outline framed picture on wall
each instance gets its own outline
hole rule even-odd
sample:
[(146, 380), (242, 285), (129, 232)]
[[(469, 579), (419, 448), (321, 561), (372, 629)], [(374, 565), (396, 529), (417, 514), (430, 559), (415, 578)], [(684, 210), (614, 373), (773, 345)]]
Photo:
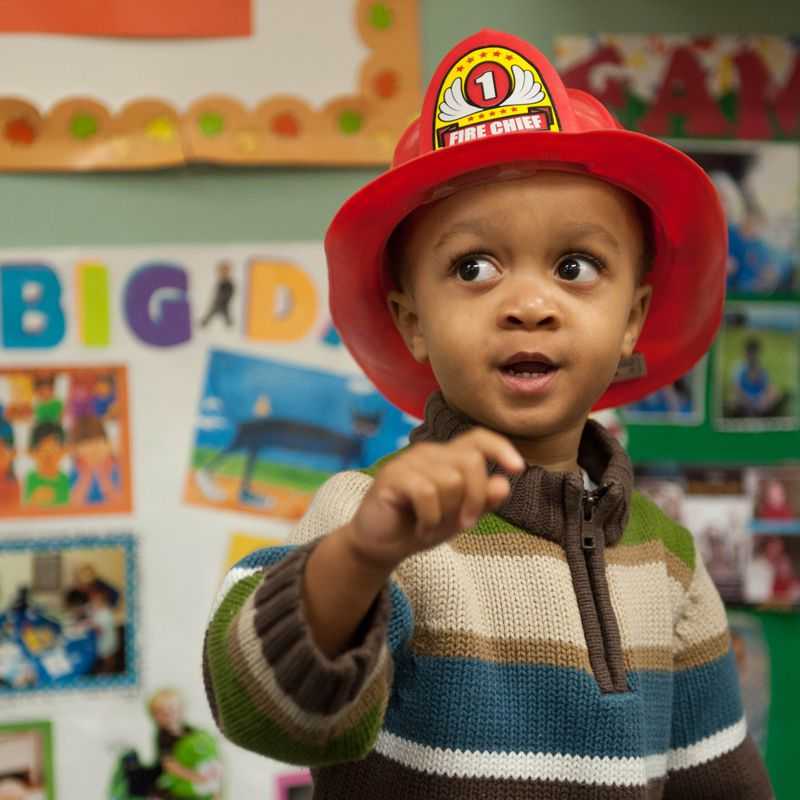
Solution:
[(715, 348), (715, 426), (722, 430), (755, 431), (797, 429), (800, 418), (798, 407), (800, 400), (800, 307), (789, 304), (767, 303), (728, 303)]

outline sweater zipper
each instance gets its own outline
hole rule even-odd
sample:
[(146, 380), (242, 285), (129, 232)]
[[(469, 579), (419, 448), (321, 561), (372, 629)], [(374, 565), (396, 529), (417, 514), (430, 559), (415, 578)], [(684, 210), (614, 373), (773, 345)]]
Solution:
[[(609, 675), (612, 685), (602, 691), (627, 691), (627, 680), (624, 687), (613, 688), (615, 670), (612, 666), (607, 645), (610, 640), (618, 640), (619, 634), (616, 619), (609, 620), (598, 602), (597, 595), (598, 589), (592, 568), (592, 560), (602, 557), (595, 554), (597, 547), (597, 536), (602, 534), (602, 528), (598, 531), (594, 518), (595, 509), (610, 487), (607, 483), (594, 490), (583, 490), (580, 509), (580, 542), (590, 586), (591, 598), (595, 615), (600, 627), (601, 643), (597, 655), (601, 659), (604, 671)], [(613, 614), (613, 610), (609, 606), (607, 614)], [(604, 585), (603, 590), (607, 595), (607, 589)]]

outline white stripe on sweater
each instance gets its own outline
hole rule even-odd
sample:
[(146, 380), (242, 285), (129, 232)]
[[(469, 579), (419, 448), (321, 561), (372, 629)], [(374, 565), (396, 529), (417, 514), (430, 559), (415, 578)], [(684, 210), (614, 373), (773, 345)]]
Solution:
[(226, 574), (215, 598), (209, 618), (212, 619), (224, 600), (227, 594), (233, 587), (238, 582), (252, 575), (263, 571), (263, 567), (246, 568), (244, 567), (232, 567)]
[(668, 770), (681, 769), (702, 764), (732, 750), (741, 743), (746, 733), (746, 722), (742, 719), (733, 725), (688, 747), (640, 758), (632, 757), (598, 757), (543, 753), (517, 753), (465, 751), (426, 746), (399, 737), (384, 730), (379, 735), (375, 748), (376, 752), (410, 769), (457, 778), (507, 778), (523, 780), (545, 780), (607, 786), (615, 785), (634, 786), (646, 785), (647, 781), (664, 777)]

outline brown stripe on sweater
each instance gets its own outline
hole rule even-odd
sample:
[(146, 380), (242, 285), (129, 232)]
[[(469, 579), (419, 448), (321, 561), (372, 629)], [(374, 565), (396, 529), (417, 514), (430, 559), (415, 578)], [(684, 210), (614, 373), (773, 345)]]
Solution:
[(742, 743), (733, 750), (710, 761), (691, 768), (670, 772), (664, 800), (708, 800), (708, 798), (725, 798), (725, 800), (772, 800), (774, 796), (769, 777), (760, 754), (749, 734)]
[(254, 627), (264, 657), (273, 670), (277, 683), (286, 694), (292, 696), (298, 707), (311, 713), (334, 714), (357, 697), (374, 668), (386, 638), (391, 606), (388, 589), (381, 592), (366, 615), (350, 648), (334, 659), (327, 658), (314, 641), (305, 615), (303, 595), (303, 577), (308, 556), (318, 541), (298, 549), (265, 572), (264, 580), (254, 594)]
[(634, 566), (639, 566), (650, 563), (665, 563), (668, 575), (674, 579), (682, 586), (684, 590), (688, 590), (694, 572), (680, 559), (667, 549), (663, 545), (659, 540), (651, 540), (644, 543), (633, 545), (618, 545), (605, 551), (607, 565)]
[(645, 670), (664, 671), (671, 671), (673, 667), (673, 654), (670, 647), (637, 647), (622, 651), (626, 671), (641, 671)]
[(253, 605), (251, 596), (231, 624), (228, 645), (232, 666), (249, 698), (259, 711), (277, 724), (290, 736), (303, 743), (314, 745), (323, 745), (332, 738), (355, 726), (363, 716), (382, 700), (388, 700), (392, 662), (387, 649), (376, 663), (376, 669), (358, 698), (351, 706), (340, 709), (338, 715), (324, 716), (304, 711), (296, 706), (293, 698), (286, 695), (277, 684), (274, 673), (261, 656), (260, 644), (253, 630)]
[(675, 670), (683, 670), (702, 666), (725, 656), (730, 648), (730, 638), (728, 630), (722, 633), (690, 647), (685, 650), (675, 654)]
[(602, 786), (546, 780), (519, 780), (511, 778), (460, 778), (419, 772), (374, 752), (362, 761), (313, 770), (315, 788), (312, 800), (342, 800), (347, 797), (356, 800), (663, 800), (663, 781), (650, 781), (647, 786)]
[[(525, 664), (537, 664), (580, 669), (592, 674), (587, 648), (560, 641), (528, 638), (506, 639), (498, 637), (489, 637), (467, 631), (435, 630), (417, 627), (410, 646), (416, 655), (426, 657), (450, 657), (482, 660), (494, 663)], [(638, 671), (647, 670), (670, 671), (673, 667), (673, 655), (670, 647), (643, 646), (624, 650), (624, 662), (626, 671)]]
[(489, 637), (467, 631), (433, 630), (416, 627), (411, 644), (412, 650), (420, 656), (478, 659), (493, 663), (530, 664), (541, 664), (580, 669), (591, 672), (587, 649), (560, 641), (541, 639), (506, 639), (498, 637)]

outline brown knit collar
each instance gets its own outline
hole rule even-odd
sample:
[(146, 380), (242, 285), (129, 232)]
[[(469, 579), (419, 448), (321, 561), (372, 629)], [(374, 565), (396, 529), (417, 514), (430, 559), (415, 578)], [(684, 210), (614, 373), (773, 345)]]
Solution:
[[(575, 525), (584, 491), (582, 475), (572, 472), (550, 472), (539, 466), (530, 465), (520, 475), (510, 476), (511, 493), (495, 513), (517, 526), (535, 534), (563, 544), (566, 527)], [(625, 451), (603, 426), (591, 419), (586, 423), (579, 446), (578, 462), (597, 485), (608, 488), (595, 508), (594, 517), (596, 528), (604, 531), (605, 544), (614, 545), (621, 538), (628, 518), (633, 479), (631, 462)], [(472, 419), (449, 406), (440, 391), (436, 391), (427, 399), (424, 422), (410, 433), (410, 442), (429, 441), (445, 442), (476, 425)], [(503, 471), (493, 462), (490, 466), (490, 472)]]

